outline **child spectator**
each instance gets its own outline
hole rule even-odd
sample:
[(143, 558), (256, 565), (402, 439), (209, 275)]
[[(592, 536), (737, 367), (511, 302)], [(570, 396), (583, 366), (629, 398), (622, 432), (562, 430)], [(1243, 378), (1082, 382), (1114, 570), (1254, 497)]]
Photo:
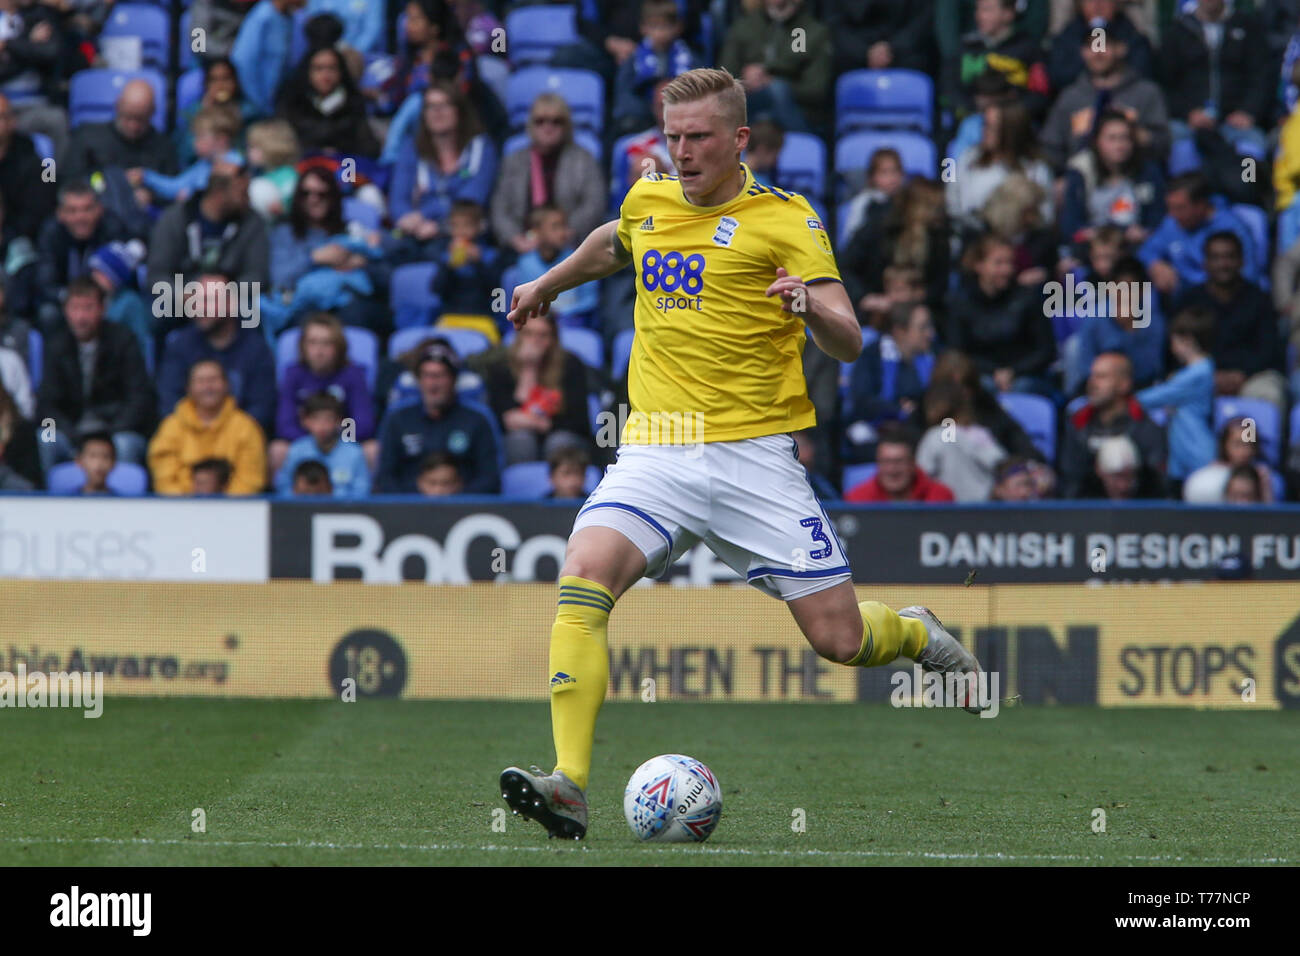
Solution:
[(190, 494), (195, 497), (213, 497), (227, 495), (232, 475), (232, 468), (230, 462), (223, 458), (208, 458), (195, 463), (190, 470), (192, 488)]
[(1172, 411), (1168, 425), (1168, 476), (1179, 484), (1194, 471), (1212, 461), (1215, 453), (1214, 440), (1209, 424), (1213, 398), (1215, 366), (1210, 354), (1214, 332), (1214, 315), (1203, 308), (1187, 308), (1174, 318), (1170, 326), (1170, 351), (1182, 367), (1163, 383), (1151, 386), (1136, 393), (1135, 398), (1146, 409), (1165, 407)]
[(616, 79), (613, 117), (617, 132), (622, 135), (643, 129), (650, 124), (653, 88), (658, 81), (672, 78), (702, 64), (682, 38), (683, 27), (677, 0), (643, 0), (641, 7), (640, 30), (642, 39), (633, 53), (622, 62)]
[(1046, 190), (1020, 173), (1012, 173), (1003, 180), (990, 196), (979, 214), (991, 233), (1005, 239), (1012, 249), (1016, 280), (1020, 285), (1040, 288), (1049, 277), (1049, 271), (1055, 262), (1057, 249), (1056, 231), (1052, 223), (1052, 206)]
[(351, 420), (349, 440), (358, 443), (372, 468), (378, 454), (374, 405), (363, 368), (349, 360), (347, 340), (340, 322), (335, 316), (323, 312), (310, 314), (303, 322), (299, 345), (299, 360), (286, 369), (279, 387), (276, 419), (277, 437), (270, 445), (269, 454), (273, 472), (280, 472), (291, 442), (302, 438), (308, 432), (299, 419), (299, 411), (310, 397), (326, 391), (342, 403), (342, 418)]
[(286, 215), (292, 204), (298, 177), (296, 167), (301, 157), (301, 152), (293, 126), (281, 118), (256, 123), (249, 127), (246, 136), (248, 162), (256, 174), (249, 184), (249, 201), (252, 208), (268, 219), (278, 219)]
[(77, 493), (82, 495), (115, 494), (106, 484), (107, 478), (116, 463), (116, 451), (110, 434), (105, 432), (92, 432), (83, 437), (75, 460), (85, 476), (84, 483)]
[(925, 416), (928, 427), (919, 444), (916, 455), (917, 463), (929, 476), (950, 488), (957, 502), (980, 502), (988, 500), (994, 484), (994, 468), (1007, 454), (987, 429), (975, 423), (972, 399), (960, 384), (947, 380), (938, 380), (931, 384), (925, 397)]
[(463, 490), (463, 480), (455, 459), (447, 453), (435, 452), (425, 457), (420, 464), (415, 488), (419, 494), (429, 497), (439, 497), (459, 495)]
[[(573, 252), (573, 234), (563, 210), (556, 206), (547, 204), (534, 208), (529, 216), (529, 225), (536, 242), (535, 248), (521, 255), (516, 265), (515, 280), (517, 284), (533, 281)], [(597, 322), (597, 310), (599, 303), (599, 288), (597, 282), (589, 282), (560, 294), (552, 303), (550, 313), (559, 324), (574, 326), (594, 326)]]
[(893, 147), (881, 147), (874, 150), (868, 162), (866, 176), (866, 187), (851, 199), (843, 213), (844, 221), (840, 227), (840, 235), (852, 237), (863, 225), (879, 222), (906, 181), (900, 154)]
[[(255, 107), (244, 98), (235, 69), (228, 57), (214, 53), (214, 31), (210, 28), (207, 33), (208, 53), (203, 59), (201, 67), (203, 74), (203, 90), (200, 100), (177, 112), (172, 137), (178, 161), (181, 167), (190, 165), (196, 160), (191, 125), (193, 118), (201, 111), (212, 106), (232, 107), (238, 111), (241, 125), (255, 114)], [(191, 29), (199, 27), (201, 18), (197, 10), (191, 10)]]
[(1010, 457), (1002, 459), (995, 470), (991, 500), (1008, 503), (1019, 503), (1041, 500), (1042, 496), (1038, 484), (1034, 478), (1033, 467), (1036, 463), (1021, 457)]
[(758, 184), (769, 187), (777, 185), (779, 176), (778, 161), (785, 142), (785, 134), (781, 127), (769, 120), (758, 120), (752, 125), (750, 138), (744, 158)]
[(333, 488), (329, 471), (321, 461), (310, 459), (300, 462), (294, 470), (292, 492), (292, 496), (333, 496)]
[(154, 318), (152, 312), (136, 289), (138, 270), (146, 254), (145, 245), (138, 240), (111, 243), (96, 250), (86, 263), (91, 277), (102, 288), (106, 300), (104, 316), (106, 320), (120, 324), (134, 335), (140, 347), (147, 368), (151, 370), (155, 367), (155, 339)]
[(493, 297), (501, 282), (500, 253), (485, 242), (486, 216), (484, 207), (472, 200), (457, 200), (452, 204), (448, 219), (448, 238), (441, 243), (436, 257), (440, 264), (432, 283), (432, 291), (442, 298), (442, 313), (437, 324), (443, 326), (465, 328), (484, 333), (493, 345), (499, 343), (501, 331), (492, 313)]
[(277, 492), (286, 493), (291, 489), (297, 467), (302, 461), (311, 458), (323, 461), (329, 469), (331, 482), (335, 494), (341, 497), (365, 497), (370, 491), (370, 477), (365, 456), (357, 442), (345, 439), (341, 434), (344, 408), (342, 402), (332, 394), (322, 392), (307, 399), (301, 407), (300, 421), (307, 434), (290, 444), (285, 461), (278, 473), (275, 484)]
[(554, 450), (548, 457), (549, 476), (552, 488), (545, 497), (549, 499), (576, 499), (585, 498), (585, 489), (586, 470), (591, 460), (583, 449), (572, 446), (564, 446)]
[(206, 189), (213, 162), (220, 160), (238, 165), (243, 161), (234, 148), (240, 132), (240, 118), (236, 109), (229, 105), (214, 105), (200, 109), (191, 122), (195, 162), (175, 176), (169, 176), (151, 169), (138, 167), (126, 171), (127, 180), (133, 187), (142, 187), (151, 193), (158, 206), (174, 200), (182, 201)]
[(972, 81), (987, 70), (1001, 72), (1013, 86), (1023, 91), (1023, 100), (1036, 114), (1045, 107), (1048, 90), (1048, 76), (1042, 60), (1041, 37), (1030, 36), (1018, 25), (1016, 0), (976, 0), (974, 7), (974, 30), (961, 39), (960, 56), (944, 62), (942, 88), (952, 105), (964, 116), (973, 106)]
[(1265, 492), (1266, 486), (1256, 469), (1244, 464), (1233, 469), (1228, 479), (1224, 495), (1225, 503), (1238, 505), (1247, 504), (1258, 504), (1270, 502), (1272, 497)]
[(1182, 493), (1184, 501), (1197, 504), (1215, 504), (1224, 502), (1230, 478), (1237, 469), (1247, 467), (1256, 470), (1261, 483), (1262, 500), (1270, 503), (1273, 499), (1272, 474), (1268, 466), (1259, 459), (1259, 441), (1247, 439), (1254, 436), (1245, 418), (1237, 417), (1225, 423), (1219, 434), (1217, 459), (1193, 472), (1183, 484)]

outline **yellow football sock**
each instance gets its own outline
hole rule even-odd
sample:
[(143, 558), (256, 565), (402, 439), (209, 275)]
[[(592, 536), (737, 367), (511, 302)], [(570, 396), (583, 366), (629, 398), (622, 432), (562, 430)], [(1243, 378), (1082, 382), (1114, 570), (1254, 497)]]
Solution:
[(565, 576), (560, 578), (560, 593), (551, 638), (549, 657), (553, 738), (557, 757), (556, 770), (563, 772), (581, 788), (586, 789), (589, 775), (596, 719), (605, 696), (608, 680), (607, 626), (609, 614), (614, 605), (614, 596), (605, 586), (576, 576)]
[(922, 621), (915, 618), (902, 618), (896, 611), (877, 601), (864, 601), (859, 605), (864, 624), (864, 633), (862, 646), (857, 656), (848, 662), (848, 666), (873, 667), (891, 662), (900, 655), (913, 659), (917, 658), (928, 644), (928, 633)]

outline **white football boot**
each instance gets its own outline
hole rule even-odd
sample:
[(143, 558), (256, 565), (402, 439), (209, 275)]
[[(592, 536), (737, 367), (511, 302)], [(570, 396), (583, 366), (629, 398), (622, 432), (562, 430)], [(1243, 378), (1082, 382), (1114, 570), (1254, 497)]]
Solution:
[(549, 836), (580, 840), (585, 836), (588, 818), (587, 800), (584, 791), (562, 772), (556, 771), (546, 775), (539, 767), (532, 766), (530, 772), (514, 767), (506, 768), (499, 777), (502, 797), (514, 813), (537, 821), (546, 828)]
[(899, 616), (918, 619), (925, 625), (929, 638), (927, 645), (916, 661), (927, 671), (945, 674), (971, 675), (960, 684), (965, 691), (965, 700), (962, 706), (969, 713), (976, 714), (991, 708), (991, 703), (981, 706), (978, 696), (978, 681), (981, 670), (976, 657), (947, 631), (934, 613), (924, 606), (909, 606), (898, 611)]

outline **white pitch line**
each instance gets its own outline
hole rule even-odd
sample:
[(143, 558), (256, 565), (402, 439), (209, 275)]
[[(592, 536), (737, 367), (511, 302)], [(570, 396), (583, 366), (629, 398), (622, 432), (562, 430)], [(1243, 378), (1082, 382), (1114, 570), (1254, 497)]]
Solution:
[[(920, 851), (830, 850), (809, 849), (803, 850), (756, 849), (724, 847), (671, 847), (650, 845), (638, 847), (639, 851), (663, 854), (675, 854), (808, 857), (895, 858), (978, 861), (1113, 862), (1185, 862), (1191, 864), (1228, 864), (1247, 865), (1284, 864), (1297, 862), (1280, 857), (1252, 859), (1133, 855), (1111, 856), (1068, 854), (950, 853)], [(89, 844), (159, 846), (253, 847), (271, 849), (302, 849), (443, 852), (452, 851), (544, 853), (567, 849), (585, 854), (596, 854), (606, 850), (622, 851), (633, 847), (605, 847), (552, 845), (546, 846), (516, 846), (455, 844), (377, 844), (316, 842), (223, 841), (199, 837), (192, 839), (115, 838), (99, 837), (73, 838), (56, 837), (40, 838), (0, 837), (0, 843), (85, 845)]]

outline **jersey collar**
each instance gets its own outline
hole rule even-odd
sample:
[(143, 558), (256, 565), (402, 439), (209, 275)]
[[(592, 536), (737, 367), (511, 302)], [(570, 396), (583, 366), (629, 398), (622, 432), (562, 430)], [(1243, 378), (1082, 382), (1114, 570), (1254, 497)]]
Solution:
[(721, 209), (745, 197), (756, 182), (751, 170), (745, 162), (738, 163), (744, 173), (744, 180), (737, 195), (726, 201), (717, 205), (703, 206), (691, 203), (685, 196), (679, 184), (679, 198), (682, 204), (694, 211), (704, 213)]

